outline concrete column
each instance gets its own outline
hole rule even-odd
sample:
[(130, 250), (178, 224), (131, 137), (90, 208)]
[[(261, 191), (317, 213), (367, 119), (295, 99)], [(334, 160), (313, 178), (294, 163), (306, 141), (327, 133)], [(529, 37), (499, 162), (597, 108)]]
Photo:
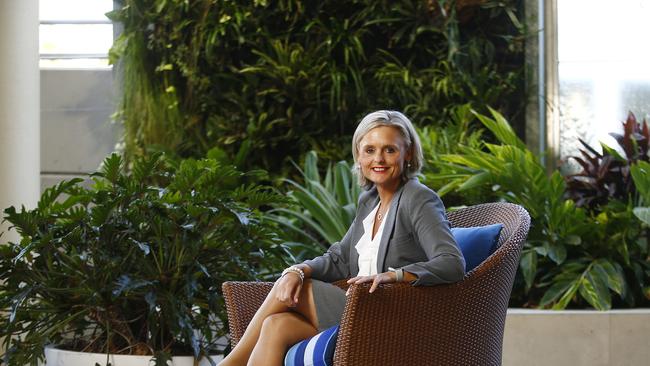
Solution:
[[(25, 205), (28, 209), (36, 206), (40, 193), (40, 85), (39, 62), (39, 0), (0, 0), (0, 210), (4, 211), (5, 207)], [(15, 232), (7, 232), (8, 224), (0, 224), (0, 232), (5, 232), (0, 239), (0, 243), (17, 240), (18, 236)]]

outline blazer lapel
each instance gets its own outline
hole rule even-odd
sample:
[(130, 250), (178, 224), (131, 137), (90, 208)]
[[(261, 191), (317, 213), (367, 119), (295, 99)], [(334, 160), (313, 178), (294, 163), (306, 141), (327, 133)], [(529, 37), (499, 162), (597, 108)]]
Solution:
[(392, 198), (388, 216), (386, 218), (386, 222), (385, 222), (378, 251), (377, 262), (377, 273), (381, 273), (385, 271), (383, 269), (388, 247), (388, 241), (392, 234), (394, 227), (397, 215), (397, 211), (399, 203), (405, 184), (402, 185)]

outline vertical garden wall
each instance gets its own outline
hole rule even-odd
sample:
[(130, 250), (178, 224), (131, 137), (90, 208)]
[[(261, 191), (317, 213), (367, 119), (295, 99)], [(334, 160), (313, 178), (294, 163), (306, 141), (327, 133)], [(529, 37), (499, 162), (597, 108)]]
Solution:
[[(619, 138), (627, 158), (604, 146), (604, 155), (586, 146), (582, 173), (564, 178), (558, 170), (549, 175), (538, 157), (522, 144), (525, 74), (522, 2), (514, 0), (340, 1), (266, 1), (240, 2), (212, 0), (125, 0), (111, 17), (125, 26), (111, 53), (113, 62), (119, 62), (122, 70), (124, 90), (119, 118), (125, 125), (124, 147), (130, 158), (158, 149), (183, 158), (209, 155), (229, 160), (242, 169), (265, 168), (272, 178), (297, 178), (286, 182), (291, 207), (276, 207), (265, 216), (290, 229), (282, 231), (283, 241), (296, 260), (324, 250), (349, 225), (356, 198), (347, 163), (332, 164), (321, 179), (316, 156), (326, 163), (350, 158), (349, 140), (358, 120), (369, 111), (385, 108), (404, 110), (419, 128), (427, 161), (422, 180), (441, 195), (448, 207), (497, 200), (520, 203), (532, 214), (533, 226), (524, 250), (512, 298), (512, 305), (530, 307), (590, 307), (599, 308), (647, 306), (650, 296), (647, 230), (649, 198), (640, 193), (650, 190), (645, 169), (638, 168), (636, 155), (627, 153), (641, 148), (640, 156), (647, 157), (647, 128), (628, 120), (625, 135)], [(302, 173), (287, 162), (303, 160)], [(633, 184), (630, 171), (637, 171), (637, 183)]]
[(125, 126), (124, 144), (128, 157), (151, 150), (174, 152), (182, 157), (202, 156), (213, 147), (219, 147), (241, 167), (264, 167), (274, 173), (281, 173), (289, 157), (296, 159), (313, 148), (326, 158), (337, 159), (349, 157), (349, 139), (359, 118), (373, 109), (402, 109), (419, 125), (445, 126), (456, 106), (467, 103), (479, 109), (490, 104), (522, 126), (524, 95), (522, 6), (520, 1), (461, 0), (379, 1), (373, 0), (345, 1), (257, 0), (249, 2), (218, 0), (124, 0), (111, 17), (125, 26), (111, 53), (112, 61), (122, 64), (124, 93), (118, 118)]

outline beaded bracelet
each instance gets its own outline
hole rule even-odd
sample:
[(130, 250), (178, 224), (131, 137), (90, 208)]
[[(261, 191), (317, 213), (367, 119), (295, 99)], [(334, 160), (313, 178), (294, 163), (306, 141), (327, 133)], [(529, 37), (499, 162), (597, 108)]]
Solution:
[(298, 267), (294, 266), (290, 266), (292, 267), (289, 267), (284, 270), (283, 271), (280, 278), (284, 277), (286, 274), (291, 272), (296, 274), (300, 277), (301, 283), (304, 282), (304, 271)]

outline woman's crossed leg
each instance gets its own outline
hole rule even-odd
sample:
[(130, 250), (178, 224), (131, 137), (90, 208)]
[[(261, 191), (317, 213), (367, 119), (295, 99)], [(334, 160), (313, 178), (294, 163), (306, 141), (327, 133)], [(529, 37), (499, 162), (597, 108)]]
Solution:
[(281, 365), (286, 351), (293, 344), (317, 334), (318, 321), (313, 297), (311, 281), (306, 279), (300, 290), (297, 304), (294, 308), (278, 300), (276, 295), (278, 281), (273, 287), (249, 324), (241, 339), (228, 356), (218, 366), (269, 365)]

